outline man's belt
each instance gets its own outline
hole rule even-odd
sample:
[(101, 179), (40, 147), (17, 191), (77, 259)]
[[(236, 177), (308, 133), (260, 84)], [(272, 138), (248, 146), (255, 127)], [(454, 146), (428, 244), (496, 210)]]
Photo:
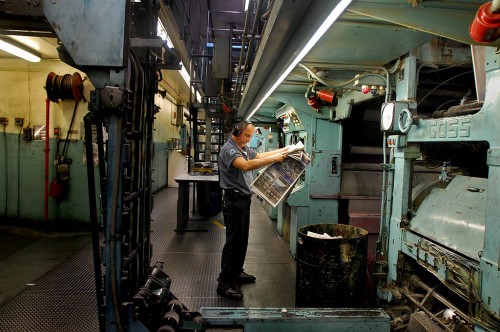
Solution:
[(241, 190), (239, 189), (231, 188), (233, 189), (224, 189), (224, 195), (233, 196), (243, 196), (248, 197), (248, 195), (243, 194)]

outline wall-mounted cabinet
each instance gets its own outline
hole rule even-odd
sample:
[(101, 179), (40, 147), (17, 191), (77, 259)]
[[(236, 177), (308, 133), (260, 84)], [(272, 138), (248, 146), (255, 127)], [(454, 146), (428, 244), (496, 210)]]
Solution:
[(223, 134), (222, 127), (223, 123), (221, 118), (214, 118), (202, 111), (198, 111), (198, 116), (195, 123), (193, 132), (194, 154), (194, 162), (217, 162), (220, 149), (223, 143)]

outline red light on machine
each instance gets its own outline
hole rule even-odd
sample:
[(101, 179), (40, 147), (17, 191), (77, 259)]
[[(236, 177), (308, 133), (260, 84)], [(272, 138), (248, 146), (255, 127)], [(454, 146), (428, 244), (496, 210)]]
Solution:
[(223, 103), (223, 111), (226, 113), (231, 113), (232, 110), (231, 109), (226, 103)]
[(55, 136), (60, 136), (61, 131), (59, 127), (55, 127), (53, 130), (54, 137)]
[(361, 90), (363, 94), (369, 94), (367, 93), (371, 92), (371, 90), (370, 86), (366, 85), (362, 85)]
[(474, 41), (482, 43), (489, 43), (494, 41), (500, 37), (500, 13), (493, 13), (492, 2), (489, 2), (482, 5), (479, 9), (477, 13), (475, 18), (470, 26), (469, 31), (470, 36)]

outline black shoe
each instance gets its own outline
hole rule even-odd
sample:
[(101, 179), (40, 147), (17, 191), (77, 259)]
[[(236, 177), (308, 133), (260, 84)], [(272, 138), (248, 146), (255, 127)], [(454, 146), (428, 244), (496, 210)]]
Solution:
[(221, 296), (229, 298), (235, 300), (242, 300), (243, 296), (241, 292), (240, 292), (236, 289), (230, 287), (225, 289), (217, 288), (217, 293)]
[(255, 277), (244, 272), (241, 272), (239, 276), (238, 277), (238, 282), (241, 283), (253, 283), (256, 281), (256, 277)]

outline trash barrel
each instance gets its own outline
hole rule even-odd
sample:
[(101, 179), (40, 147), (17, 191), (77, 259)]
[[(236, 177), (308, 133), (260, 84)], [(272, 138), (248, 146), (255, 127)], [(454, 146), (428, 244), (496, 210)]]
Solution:
[[(297, 243), (296, 307), (359, 307), (363, 305), (364, 300), (367, 257), (368, 232), (362, 228), (341, 224), (317, 224), (300, 227), (298, 230)], [(327, 239), (311, 237), (307, 235), (309, 231), (318, 234), (326, 233), (333, 237), (341, 236), (341, 238)]]

